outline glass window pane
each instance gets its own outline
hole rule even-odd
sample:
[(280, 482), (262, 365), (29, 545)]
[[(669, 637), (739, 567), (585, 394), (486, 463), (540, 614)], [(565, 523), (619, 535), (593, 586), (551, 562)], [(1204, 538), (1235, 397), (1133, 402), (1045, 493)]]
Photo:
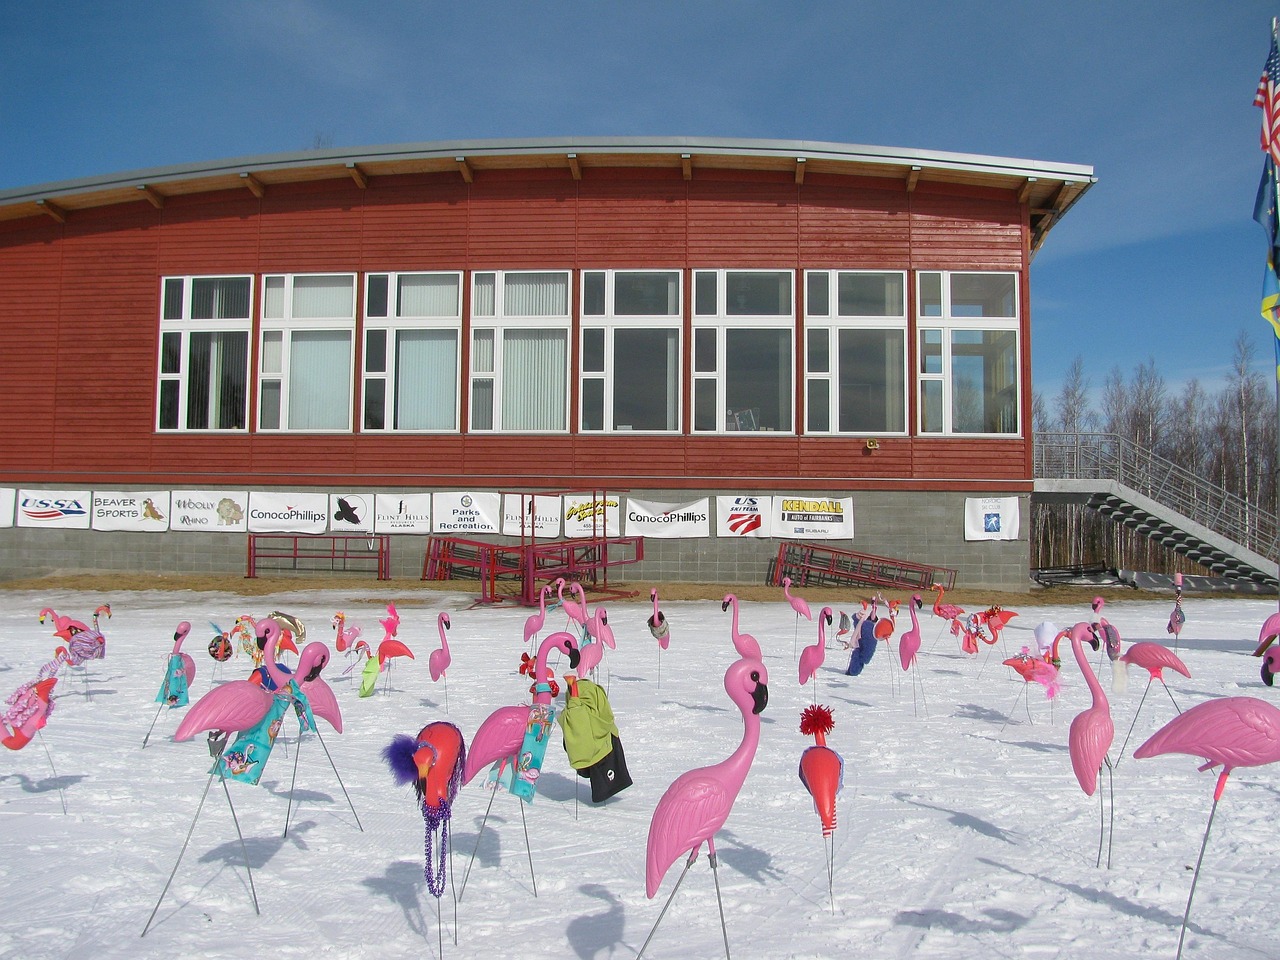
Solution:
[(364, 358), (364, 368), (367, 373), (385, 373), (387, 369), (387, 330), (366, 330)]
[(174, 332), (167, 332), (162, 335), (161, 342), (162, 349), (161, 354), (160, 373), (165, 374), (175, 374), (180, 372), (181, 360), (181, 345), (182, 337), (180, 333)]
[(737, 429), (791, 431), (792, 375), (790, 330), (727, 330), (726, 335), (726, 350), (725, 391), (729, 417), (733, 418)]
[(830, 399), (829, 394), (830, 388), (829, 381), (824, 378), (814, 378), (808, 380), (808, 389), (806, 413), (806, 428), (808, 432), (830, 432)]
[(374, 274), (367, 277), (367, 292), (366, 317), (377, 318), (384, 318), (388, 316), (389, 294), (389, 276), (385, 274)]
[(601, 328), (588, 328), (583, 330), (583, 346), (581, 364), (583, 372), (601, 373), (605, 372), (605, 330)]
[(679, 316), (679, 272), (672, 271), (655, 273), (617, 272), (614, 278), (614, 316)]
[(249, 319), (250, 278), (245, 277), (219, 278), (215, 277), (200, 277), (192, 279), (191, 319)]
[(160, 381), (158, 423), (159, 429), (178, 429), (179, 390), (180, 381), (171, 379)]
[(919, 355), (920, 373), (925, 374), (942, 374), (942, 331), (937, 329), (922, 329), (920, 333), (920, 351)]
[(712, 379), (700, 378), (694, 381), (693, 388), (693, 430), (698, 431), (715, 431), (721, 428), (720, 423), (720, 413), (716, 399), (716, 381)]
[(952, 430), (959, 433), (1017, 433), (1018, 386), (1016, 376), (1016, 332), (1011, 331), (954, 331), (952, 337), (951, 376)]
[(845, 433), (901, 432), (905, 430), (904, 390), (906, 373), (905, 331), (845, 329), (839, 332), (838, 354), (839, 374), (838, 388), (838, 429)]
[(695, 271), (694, 279), (695, 313), (704, 316), (713, 316), (717, 314), (717, 273), (710, 271)]
[(809, 329), (807, 333), (807, 372), (812, 373), (827, 373), (830, 369), (829, 346), (829, 331), (825, 329)]
[(182, 278), (169, 278), (164, 281), (164, 294), (162, 312), (162, 319), (169, 320), (183, 319), (184, 282)]
[(394, 428), (404, 430), (448, 430), (456, 427), (457, 378), (457, 332), (449, 330), (412, 330), (398, 332), (396, 344), (396, 387)]
[(504, 274), (504, 314), (508, 316), (547, 317), (551, 316), (560, 317), (568, 315), (568, 275), (560, 272), (533, 272), (525, 273), (513, 272)]
[(674, 330), (637, 330), (621, 329), (614, 332), (613, 428), (617, 430), (637, 430), (670, 431), (679, 428), (676, 420), (680, 380), (679, 369), (678, 333)]
[(383, 378), (372, 378), (365, 381), (362, 407), (363, 411), (363, 424), (365, 430), (380, 430), (385, 428), (385, 402), (386, 384)]
[(902, 273), (840, 273), (838, 280), (838, 311), (840, 316), (864, 316), (868, 317), (905, 316), (903, 280)]
[(717, 331), (713, 329), (699, 329), (694, 331), (694, 371), (700, 373), (714, 373), (717, 368), (716, 346), (717, 342)]
[(186, 429), (244, 429), (247, 388), (247, 358), (248, 332), (223, 333), (192, 333), (189, 339), (188, 369), (186, 373), (187, 393)]
[(477, 330), (473, 332), (471, 359), (471, 368), (474, 373), (492, 373), (494, 369), (494, 330)]
[(350, 276), (304, 275), (293, 277), (293, 317), (299, 319), (348, 319), (354, 317), (354, 278)]
[(791, 316), (793, 311), (791, 288), (791, 274), (787, 272), (741, 272), (729, 271), (726, 275), (726, 316)]
[(470, 413), (472, 430), (493, 430), (494, 382), (491, 378), (475, 379), (472, 383), (471, 406)]
[(936, 272), (923, 272), (918, 275), (919, 281), (919, 298), (918, 311), (920, 316), (933, 317), (942, 317), (942, 293), (941, 274)]
[(583, 303), (582, 312), (584, 316), (600, 317), (605, 315), (606, 309), (606, 299), (605, 290), (606, 274), (601, 271), (584, 272), (583, 279)]
[(495, 274), (491, 272), (475, 273), (473, 288), (472, 315), (479, 317), (493, 317), (496, 313), (496, 287)]
[(281, 331), (264, 331), (262, 335), (262, 352), (260, 360), (261, 372), (265, 374), (280, 374), (283, 369), (283, 335)]
[(806, 311), (808, 315), (818, 317), (830, 316), (829, 274), (825, 272), (810, 272), (806, 278)]
[(599, 377), (593, 377), (582, 380), (582, 430), (587, 431), (600, 431), (606, 429), (606, 424), (604, 418), (604, 379)]
[(938, 380), (920, 381), (921, 402), (921, 408), (920, 412), (922, 433), (941, 433), (943, 429), (942, 381)]
[(397, 312), (400, 317), (445, 318), (456, 317), (460, 314), (458, 276), (446, 274), (409, 274), (398, 277), (398, 301)]
[(284, 302), (285, 280), (284, 276), (269, 276), (264, 279), (264, 291), (262, 309), (262, 316), (266, 319), (282, 319), (284, 315)]
[(349, 388), (351, 361), (351, 333), (343, 330), (303, 330), (292, 333), (290, 348), (290, 371), (288, 387), (288, 425), (290, 429), (331, 430), (343, 431), (350, 428), (350, 392)]
[(259, 420), (261, 428), (265, 430), (272, 430), (279, 429), (281, 424), (280, 410), (281, 404), (281, 384), (279, 380), (263, 380), (261, 384), (259, 411)]
[(566, 424), (567, 331), (552, 329), (505, 330), (502, 340), (502, 382), (501, 386), (502, 430), (565, 430)]
[(1015, 278), (1013, 274), (981, 273), (955, 273), (950, 275), (951, 289), (951, 315), (957, 317), (1016, 318)]

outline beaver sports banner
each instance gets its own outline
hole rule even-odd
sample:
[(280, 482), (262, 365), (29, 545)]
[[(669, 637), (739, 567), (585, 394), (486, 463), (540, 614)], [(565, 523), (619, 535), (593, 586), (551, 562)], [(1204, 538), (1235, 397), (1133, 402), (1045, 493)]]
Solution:
[(325, 493), (286, 493), (253, 491), (249, 495), (248, 530), (255, 533), (277, 532), (307, 534), (322, 534), (327, 531), (329, 498)]
[(170, 504), (171, 512), (169, 525), (171, 530), (195, 530), (234, 533), (241, 533), (247, 530), (246, 512), (248, 501), (248, 491), (173, 490)]
[(499, 532), (501, 515), (500, 494), (493, 492), (449, 492), (434, 494), (432, 504), (434, 532), (448, 534), (495, 534)]
[(389, 494), (377, 493), (374, 499), (375, 515), (374, 532), (380, 534), (430, 534), (432, 518), (432, 493), (409, 493)]
[(92, 529), (99, 531), (137, 531), (162, 532), (169, 529), (170, 491), (152, 491), (138, 492), (94, 491), (91, 523)]
[(566, 495), (564, 499), (564, 537), (616, 537), (621, 535), (621, 496), (607, 495), (598, 497)]
[(773, 506), (771, 496), (716, 496), (716, 536), (730, 538), (770, 538), (772, 534)]
[(89, 529), (92, 504), (92, 492), (87, 490), (39, 490), (19, 489), (17, 493), (16, 516), (17, 527), (38, 528)]
[(559, 495), (505, 494), (503, 500), (502, 535), (517, 537), (555, 538), (559, 536), (562, 518), (562, 503)]
[(643, 536), (655, 538), (704, 538), (710, 536), (710, 512), (709, 497), (682, 504), (651, 502), (628, 498), (626, 502), (626, 536)]
[(837, 498), (782, 495), (773, 498), (773, 536), (781, 538), (830, 539), (851, 539), (854, 534), (852, 498)]
[(1017, 540), (1019, 533), (1019, 501), (1017, 497), (992, 497), (988, 498), (965, 498), (965, 539), (969, 541), (980, 540)]

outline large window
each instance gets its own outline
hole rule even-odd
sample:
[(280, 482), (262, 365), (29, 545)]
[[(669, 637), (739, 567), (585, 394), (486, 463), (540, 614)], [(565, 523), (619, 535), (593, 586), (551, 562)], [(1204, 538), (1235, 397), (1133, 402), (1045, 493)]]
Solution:
[(247, 421), (249, 349), (252, 309), (252, 278), (248, 276), (190, 276), (162, 278), (157, 426), (159, 430), (245, 430)]
[(568, 341), (570, 320), (569, 271), (508, 272), (484, 271), (473, 274), (471, 321), (470, 390), (470, 428), (474, 431), (566, 431), (568, 418)]
[(351, 431), (352, 362), (355, 321), (355, 276), (351, 274), (299, 274), (295, 275), (268, 275), (263, 278), (258, 424), (260, 430), (325, 431)]
[(461, 273), (377, 273), (366, 276), (362, 407), (364, 431), (452, 431), (458, 428), (459, 341), (461, 325)]
[(693, 274), (693, 432), (758, 431), (792, 431), (792, 385), (794, 318), (793, 272), (789, 271), (695, 270)]
[(581, 430), (586, 431), (675, 431), (679, 430), (681, 274), (678, 270), (653, 271), (584, 271), (582, 275), (581, 374)]
[(895, 272), (808, 271), (805, 280), (805, 337), (806, 403), (805, 428), (807, 433), (906, 433), (906, 334), (905, 273)]
[(1018, 301), (1016, 275), (1009, 273), (970, 273), (922, 272), (918, 274), (919, 384), (919, 429), (922, 434), (966, 434), (1015, 435), (1019, 433), (1019, 384)]

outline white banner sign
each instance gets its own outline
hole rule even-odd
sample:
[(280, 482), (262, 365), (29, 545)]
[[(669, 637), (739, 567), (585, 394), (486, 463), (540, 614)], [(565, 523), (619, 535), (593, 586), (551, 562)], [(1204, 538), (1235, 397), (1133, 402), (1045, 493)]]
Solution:
[(501, 514), (500, 496), (497, 492), (474, 493), (451, 493), (434, 493), (432, 507), (434, 532), (452, 534), (498, 534)]
[(592, 537), (617, 537), (621, 535), (620, 506), (620, 497), (615, 496), (593, 497), (566, 495), (564, 499), (564, 536), (569, 538)]
[(404, 533), (409, 534), (431, 534), (432, 493), (380, 494), (375, 495), (375, 515), (374, 532), (380, 534)]
[(772, 496), (716, 496), (717, 531), (717, 537), (742, 538), (769, 538), (772, 534)]
[(328, 530), (328, 495), (321, 493), (294, 493), (260, 492), (250, 492), (249, 499), (248, 530), (255, 533), (276, 532), (307, 534), (322, 534)]
[(246, 511), (248, 492), (242, 491), (174, 490), (171, 497), (170, 530), (197, 530), (232, 533), (245, 532), (247, 528)]
[(1017, 540), (1019, 532), (1019, 499), (1015, 497), (965, 498), (965, 539), (970, 541), (977, 540)]
[(13, 488), (0, 488), (0, 528), (8, 528), (14, 526), (16, 498), (17, 491)]
[(18, 489), (16, 517), (18, 527), (33, 527), (88, 529), (90, 525), (90, 515), (92, 504), (92, 493), (87, 490), (72, 491), (58, 490), (32, 490)]
[(139, 531), (162, 532), (169, 529), (170, 491), (152, 491), (139, 492), (95, 491), (93, 495), (92, 519), (91, 523), (92, 529), (100, 531)]
[(329, 529), (334, 532), (368, 533), (373, 531), (375, 522), (374, 505), (374, 495), (370, 493), (347, 493), (345, 494), (331, 494), (329, 500)]
[(827, 539), (850, 539), (854, 536), (853, 507), (852, 498), (833, 498), (790, 496), (773, 497), (774, 517), (774, 536), (782, 538)]
[(709, 499), (705, 498), (682, 504), (657, 503), (628, 498), (626, 512), (626, 532), (628, 536), (643, 536), (657, 538), (704, 538), (710, 536), (710, 512)]
[(502, 535), (517, 537), (555, 538), (560, 534), (562, 504), (559, 496), (524, 494), (505, 494), (504, 499), (504, 509), (502, 521)]

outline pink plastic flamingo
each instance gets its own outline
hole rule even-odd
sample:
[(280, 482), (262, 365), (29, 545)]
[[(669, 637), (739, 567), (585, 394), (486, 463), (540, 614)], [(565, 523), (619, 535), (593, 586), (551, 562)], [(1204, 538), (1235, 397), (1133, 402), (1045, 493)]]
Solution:
[(790, 605), (798, 618), (803, 617), (808, 620), (813, 621), (812, 613), (808, 604), (803, 598), (791, 594), (790, 589), (792, 581), (790, 577), (784, 577), (782, 583), (784, 595)]
[(49, 677), (22, 685), (6, 701), (10, 707), (0, 719), (0, 731), (4, 734), (0, 741), (8, 749), (17, 750), (26, 745), (37, 732), (45, 726), (53, 708), (51, 693), (57, 682), (57, 677)]
[(100, 615), (105, 614), (109, 620), (111, 617), (111, 609), (109, 604), (103, 604), (96, 608), (93, 614), (93, 629), (100, 630), (99, 621)]
[(1185, 664), (1176, 654), (1159, 644), (1149, 641), (1140, 641), (1130, 645), (1127, 651), (1119, 659), (1126, 673), (1129, 665), (1134, 664), (1148, 671), (1149, 679), (1128, 732), (1120, 750), (1117, 765), (1123, 757), (1126, 747), (1153, 681), (1160, 680), (1177, 712), (1182, 712), (1163, 677), (1163, 669), (1171, 669), (1187, 678), (1191, 677), (1190, 671)]
[(964, 609), (954, 604), (942, 602), (945, 592), (944, 587), (940, 584), (935, 584), (930, 588), (939, 592), (932, 608), (934, 615), (949, 621), (962, 617), (965, 613)]
[(174, 635), (174, 644), (170, 656), (179, 656), (182, 662), (188, 685), (193, 682), (196, 672), (196, 665), (191, 656), (181, 650), (182, 645), (190, 631), (191, 627), (190, 623), (184, 620), (178, 624)]
[(1253, 656), (1262, 656), (1267, 649), (1280, 635), (1280, 611), (1268, 617), (1260, 629), (1258, 645), (1254, 652)]
[(732, 606), (731, 638), (733, 645), (741, 657), (747, 658), (762, 659), (761, 649), (757, 640), (752, 635), (740, 632), (739, 627), (739, 601), (735, 594), (727, 594), (722, 602), (722, 612), (729, 610)]
[(38, 617), (39, 623), (44, 624), (47, 617), (51, 619), (55, 628), (54, 635), (64, 640), (69, 640), (74, 634), (88, 629), (86, 624), (67, 616), (62, 616), (58, 614), (51, 608), (46, 607), (41, 610)]
[(799, 682), (802, 686), (815, 676), (817, 669), (824, 663), (826, 642), (825, 633), (825, 626), (833, 623), (832, 611), (830, 607), (823, 607), (820, 612), (817, 623), (817, 642), (802, 649), (799, 658)]
[(331, 621), (336, 633), (336, 645), (338, 652), (345, 652), (354, 645), (359, 638), (362, 631), (359, 626), (347, 626), (345, 614), (341, 611), (337, 611)]
[(1166, 628), (1166, 632), (1174, 636), (1176, 649), (1179, 641), (1180, 633), (1184, 626), (1186, 618), (1182, 606), (1182, 599), (1183, 577), (1182, 573), (1176, 573), (1174, 577), (1175, 595), (1175, 603)]
[[(1091, 625), (1086, 622), (1079, 622), (1069, 630), (1069, 636), (1074, 656), (1092, 696), (1092, 705), (1073, 719), (1069, 731), (1069, 749), (1073, 770), (1082, 790), (1091, 797), (1097, 789), (1097, 778), (1104, 762), (1110, 772), (1111, 764), (1107, 754), (1114, 737), (1114, 727), (1107, 698), (1083, 651), (1083, 643), (1087, 641), (1097, 649), (1099, 641)], [(1100, 834), (1097, 866), (1101, 864), (1102, 835), (1101, 812), (1100, 806)], [(1112, 814), (1114, 817), (1114, 797), (1112, 793)]]
[(668, 649), (670, 641), (669, 626), (664, 614), (660, 611), (658, 603), (658, 593), (656, 588), (651, 588), (651, 597), (653, 612), (647, 622), (650, 631), (662, 650)]
[(440, 648), (431, 652), (428, 661), (429, 672), (433, 682), (438, 681), (445, 673), (452, 660), (447, 641), (446, 632), (451, 626), (450, 618), (447, 613), (441, 612), (438, 616), (438, 628), (441, 644)]
[(545, 585), (539, 591), (539, 610), (527, 618), (523, 630), (523, 641), (525, 645), (529, 645), (534, 637), (541, 631), (545, 623), (546, 611), (546, 603), (550, 590), (550, 585)]
[(911, 628), (902, 635), (899, 642), (899, 655), (902, 668), (905, 672), (915, 663), (921, 643), (921, 636), (919, 623), (916, 611), (923, 608), (923, 600), (919, 594), (914, 594), (908, 606), (908, 610), (911, 621)]
[(387, 604), (387, 608), (388, 617), (379, 620), (384, 629), (384, 641), (388, 639), (396, 636), (400, 622), (400, 618), (393, 602)]
[[(580, 584), (575, 581), (570, 585), (562, 578), (557, 578), (557, 595), (561, 607), (571, 621), (585, 627), (588, 617), (587, 604), (584, 592)], [(565, 598), (564, 593), (566, 586), (579, 597), (579, 601)]]
[(1280, 760), (1280, 710), (1266, 702), (1251, 697), (1230, 697), (1207, 701), (1193, 706), (1160, 729), (1134, 752), (1135, 758), (1143, 759), (1169, 753), (1181, 753), (1208, 760), (1198, 768), (1202, 771), (1221, 765), (1222, 769), (1215, 786), (1213, 802), (1194, 873), (1180, 933), (1177, 956), (1180, 957), (1194, 893), (1215, 813), (1231, 771), (1236, 768), (1266, 765)]
[[(725, 690), (742, 715), (744, 730), (740, 745), (727, 759), (711, 766), (693, 769), (679, 776), (667, 789), (655, 808), (648, 833), (646, 863), (646, 896), (654, 897), (668, 869), (680, 855), (689, 852), (685, 867), (667, 902), (668, 906), (705, 841), (714, 878), (718, 869), (713, 837), (726, 821), (753, 762), (760, 736), (760, 714), (768, 703), (767, 670), (759, 658), (745, 657), (729, 666), (724, 678)], [(718, 881), (716, 887), (727, 954), (729, 950)], [(657, 929), (656, 922), (645, 945)]]
[[(271, 708), (274, 694), (269, 690), (252, 680), (239, 680), (226, 683), (212, 689), (191, 706), (179, 725), (174, 737), (175, 741), (182, 742), (203, 731), (239, 732), (251, 728), (261, 721)], [(280, 634), (280, 626), (268, 617), (256, 626), (258, 634), (263, 640), (263, 665), (269, 677), (280, 687), (286, 686), (290, 678), (277, 664), (275, 659), (276, 647)]]
[(1101, 615), (1105, 602), (1104, 598), (1097, 596), (1092, 602), (1092, 609), (1098, 616), (1098, 620), (1092, 625), (1104, 644), (1109, 658), (1113, 661), (1118, 660), (1121, 652), (1121, 638), (1118, 630)]
[(337, 699), (332, 689), (321, 676), (321, 672), (329, 663), (330, 653), (326, 645), (318, 640), (305, 645), (300, 655), (298, 665), (294, 675), (298, 682), (298, 687), (308, 700), (314, 715), (326, 720), (339, 735), (343, 730), (341, 712)]

